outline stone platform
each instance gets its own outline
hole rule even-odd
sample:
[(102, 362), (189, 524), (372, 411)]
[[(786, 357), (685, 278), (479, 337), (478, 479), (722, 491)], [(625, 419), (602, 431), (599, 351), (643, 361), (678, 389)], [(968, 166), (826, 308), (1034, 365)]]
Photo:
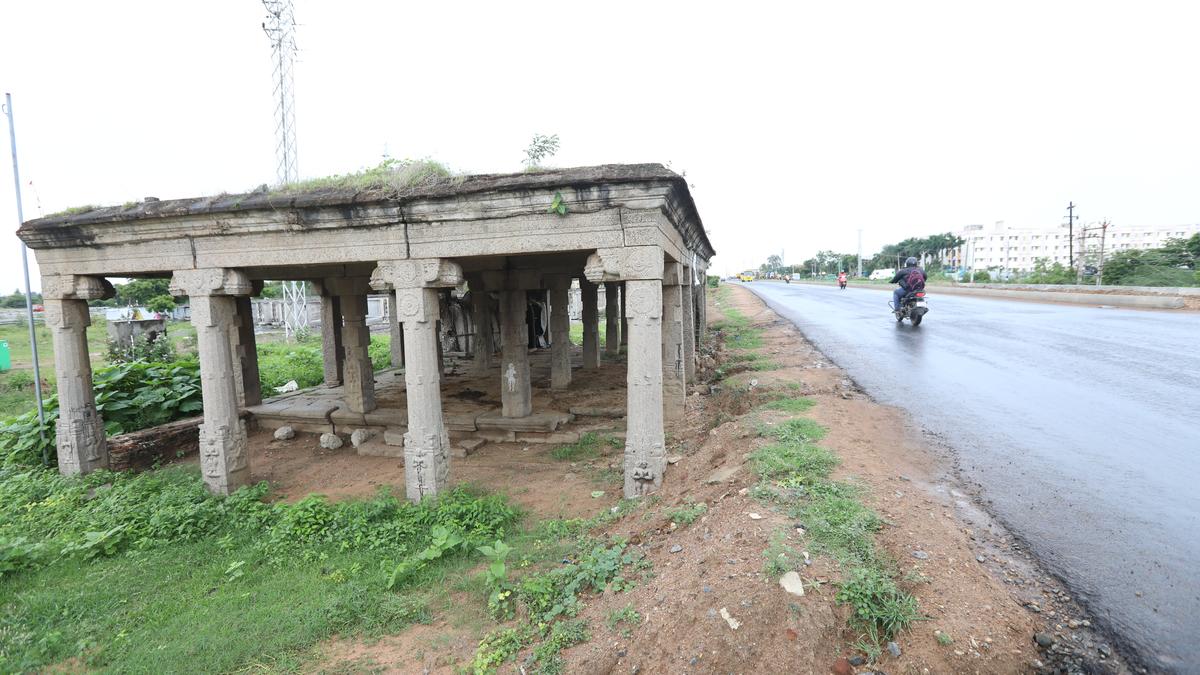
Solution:
[[(446, 355), (441, 391), (444, 419), (457, 455), (462, 455), (487, 441), (561, 444), (577, 441), (582, 433), (593, 431), (623, 436), (625, 428), (625, 367), (622, 356), (582, 375), (582, 355), (578, 347), (572, 348), (573, 383), (565, 390), (550, 390), (550, 350), (530, 350), (533, 414), (515, 419), (501, 416), (499, 365), (482, 372), (471, 370), (474, 364), (453, 354)], [(381, 442), (358, 448), (361, 454), (403, 456), (403, 438), (408, 421), (403, 370), (388, 369), (375, 372), (375, 391), (378, 408), (366, 413), (356, 413), (345, 407), (343, 387), (318, 386), (273, 397), (246, 409), (257, 427), (271, 430), (288, 425), (298, 432), (338, 434), (346, 440), (356, 429), (367, 429)]]

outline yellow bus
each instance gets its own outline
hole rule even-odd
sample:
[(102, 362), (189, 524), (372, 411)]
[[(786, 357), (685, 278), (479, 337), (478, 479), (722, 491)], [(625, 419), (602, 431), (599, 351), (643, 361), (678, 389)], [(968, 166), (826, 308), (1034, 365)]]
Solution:
[(743, 282), (749, 282), (753, 281), (755, 277), (753, 271), (746, 271), (738, 275), (738, 278)]

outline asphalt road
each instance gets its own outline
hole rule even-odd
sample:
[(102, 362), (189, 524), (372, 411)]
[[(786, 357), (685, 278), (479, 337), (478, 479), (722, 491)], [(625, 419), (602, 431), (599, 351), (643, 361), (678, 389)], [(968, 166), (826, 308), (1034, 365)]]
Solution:
[(930, 311), (921, 326), (897, 325), (887, 306), (891, 294), (879, 290), (758, 282), (745, 284), (793, 323), (876, 400), (905, 408), (921, 426), (945, 439), (957, 454), (964, 478), (979, 484), (995, 516), (1027, 542), (1042, 562), (1065, 581), (1073, 594), (1154, 669), (1200, 673), (1200, 313), (1121, 310), (937, 295), (936, 286), (929, 289)]

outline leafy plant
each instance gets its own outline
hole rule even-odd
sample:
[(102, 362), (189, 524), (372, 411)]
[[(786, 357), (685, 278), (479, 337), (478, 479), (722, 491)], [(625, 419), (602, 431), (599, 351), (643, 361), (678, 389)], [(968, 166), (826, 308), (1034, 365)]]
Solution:
[(534, 134), (529, 145), (525, 151), (526, 157), (524, 161), (527, 170), (533, 170), (540, 167), (542, 161), (556, 154), (559, 148), (560, 140), (557, 134), (546, 136), (538, 134)]
[(634, 609), (633, 605), (629, 605), (619, 610), (615, 610), (609, 614), (606, 620), (606, 626), (611, 630), (615, 630), (620, 623), (626, 625), (621, 631), (621, 636), (627, 639), (630, 637), (633, 628), (641, 624), (643, 619), (642, 615)]
[(489, 563), (485, 570), (485, 583), (490, 591), (488, 601), (488, 609), (492, 616), (499, 619), (510, 619), (513, 615), (514, 610), (510, 599), (513, 593), (513, 589), (507, 580), (507, 570), (506, 559), (513, 549), (501, 540), (496, 540), (493, 545), (480, 546), (477, 550), (487, 558)]
[(667, 511), (665, 514), (669, 520), (684, 526), (690, 525), (707, 512), (707, 507), (705, 503), (694, 504), (689, 500), (683, 505), (676, 509)]
[(879, 570), (865, 567), (857, 567), (850, 570), (848, 579), (842, 582), (836, 596), (838, 602), (852, 606), (854, 622), (878, 643), (890, 639), (921, 617), (918, 611), (916, 599), (912, 595), (900, 590), (891, 578)]
[(549, 209), (549, 213), (554, 213), (560, 216), (565, 216), (568, 212), (567, 206), (564, 198), (561, 192), (556, 191)]
[(394, 569), (387, 582), (387, 589), (391, 590), (407, 582), (417, 572), (430, 562), (438, 559), (464, 544), (466, 540), (460, 532), (451, 529), (443, 525), (435, 525), (432, 530), (432, 539), (427, 547), (415, 556), (402, 560)]

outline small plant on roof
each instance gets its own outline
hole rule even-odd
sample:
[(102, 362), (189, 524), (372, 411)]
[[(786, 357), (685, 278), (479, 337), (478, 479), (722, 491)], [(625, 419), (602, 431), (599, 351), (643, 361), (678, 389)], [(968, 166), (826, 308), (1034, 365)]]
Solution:
[(549, 213), (554, 213), (560, 216), (565, 216), (568, 211), (565, 200), (560, 192), (556, 191), (552, 202), (549, 209)]
[(538, 134), (534, 134), (530, 144), (525, 151), (526, 157), (524, 161), (527, 170), (535, 170), (540, 168), (542, 161), (556, 154), (559, 148), (559, 138), (557, 134), (546, 136)]

